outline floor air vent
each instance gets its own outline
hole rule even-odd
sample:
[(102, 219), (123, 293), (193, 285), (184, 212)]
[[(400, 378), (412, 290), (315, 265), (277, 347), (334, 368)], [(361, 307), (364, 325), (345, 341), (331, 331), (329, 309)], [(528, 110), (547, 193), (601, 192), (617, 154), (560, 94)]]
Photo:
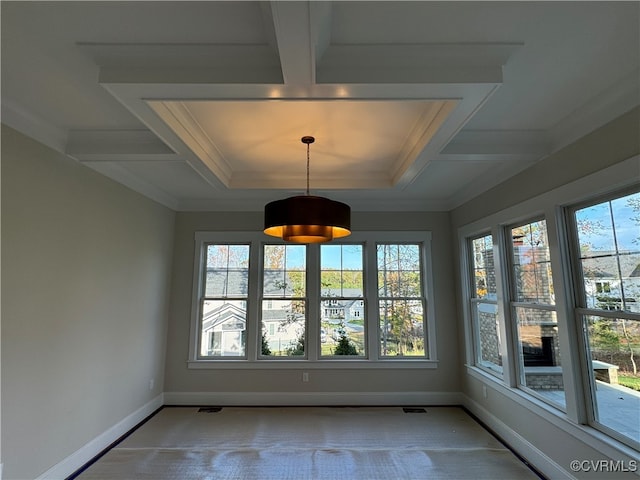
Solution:
[(426, 410), (423, 408), (411, 408), (403, 407), (404, 414), (405, 413), (426, 413)]
[(198, 413), (217, 413), (221, 411), (222, 409), (222, 407), (201, 407), (200, 409), (199, 407)]

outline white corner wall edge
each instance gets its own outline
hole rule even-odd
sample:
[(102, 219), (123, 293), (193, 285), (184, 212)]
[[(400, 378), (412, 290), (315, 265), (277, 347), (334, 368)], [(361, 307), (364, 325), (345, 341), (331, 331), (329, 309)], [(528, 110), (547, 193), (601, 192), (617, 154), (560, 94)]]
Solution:
[(467, 396), (461, 393), (464, 400), (463, 405), (515, 451), (543, 475), (547, 478), (559, 480), (575, 480), (575, 478), (558, 464), (528, 441), (479, 404)]
[(35, 479), (38, 480), (44, 480), (66, 478), (80, 468), (86, 464), (106, 448), (150, 415), (159, 408), (163, 406), (164, 401), (163, 394), (160, 394), (107, 430), (90, 441), (82, 447), (54, 466)]
[(164, 392), (165, 405), (186, 406), (328, 406), (399, 406), (418, 405), (422, 406), (451, 405), (462, 405), (463, 398), (459, 392), (362, 392), (356, 393), (334, 392)]

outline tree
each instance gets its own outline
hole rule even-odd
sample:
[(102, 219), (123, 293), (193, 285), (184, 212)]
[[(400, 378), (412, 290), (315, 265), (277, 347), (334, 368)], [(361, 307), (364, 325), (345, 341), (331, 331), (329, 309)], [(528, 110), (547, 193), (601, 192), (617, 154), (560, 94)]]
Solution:
[(395, 301), (393, 305), (391, 313), (391, 334), (395, 337), (397, 346), (397, 355), (404, 355), (408, 351), (412, 351), (416, 349), (416, 343), (420, 340), (416, 335), (413, 322), (418, 319), (411, 309), (411, 305), (406, 301)]
[(547, 303), (554, 303), (554, 289), (551, 274), (546, 222), (542, 220), (517, 227), (511, 230), (513, 246), (515, 279), (518, 297), (520, 301)]
[(611, 320), (600, 319), (593, 322), (590, 327), (590, 337), (592, 345), (596, 350), (618, 351), (620, 346), (620, 339), (618, 334), (614, 330)]
[(304, 331), (298, 338), (296, 345), (287, 349), (287, 352), (286, 350), (288, 356), (299, 356), (304, 355), (305, 351), (305, 338)]
[[(630, 273), (621, 271), (621, 258), (632, 251), (631, 244), (638, 245), (640, 241), (640, 235), (623, 240), (624, 232), (638, 232), (631, 227), (640, 225), (640, 193), (635, 193), (624, 197), (618, 198), (576, 211), (576, 219), (584, 278), (593, 287), (586, 294), (595, 303), (595, 307), (604, 310), (631, 310), (630, 303), (636, 302), (637, 284), (625, 282)], [(627, 320), (622, 316), (615, 320), (620, 329), (613, 330), (611, 320), (598, 320), (590, 329), (591, 340), (596, 347), (611, 352), (617, 352), (623, 347), (628, 354), (633, 373), (637, 373), (632, 333), (627, 324)], [(608, 258), (614, 269), (604, 261), (593, 260), (594, 253), (598, 253), (600, 258)]]
[(629, 356), (630, 361), (632, 365), (632, 369), (634, 376), (638, 373), (636, 364), (634, 356), (634, 352), (633, 347), (631, 341), (631, 337), (627, 328), (625, 319), (620, 319), (622, 320), (621, 324), (626, 345)]
[[(265, 300), (271, 300), (263, 303), (263, 308), (269, 308), (270, 321), (279, 321), (279, 328), (276, 340), (277, 344), (266, 345), (270, 348), (274, 347), (277, 352), (272, 354), (283, 355), (280, 345), (290, 344), (290, 334), (305, 329), (306, 283), (305, 254), (306, 245), (264, 245), (264, 275), (263, 280)], [(304, 336), (302, 336), (302, 343), (284, 350), (286, 355), (304, 355)]]
[(417, 351), (420, 345), (424, 345), (423, 332), (413, 326), (423, 322), (420, 264), (420, 251), (418, 245), (412, 244), (400, 244), (398, 245), (379, 245), (378, 250), (378, 270), (381, 277), (381, 307), (382, 350), (383, 356), (394, 352), (390, 344), (395, 343), (397, 355), (411, 354)]
[(263, 332), (261, 342), (261, 351), (262, 355), (267, 356), (271, 355), (272, 353), (269, 347), (269, 345), (266, 336), (266, 332)]
[[(628, 197), (626, 201), (627, 204), (631, 209), (634, 215), (629, 219), (633, 221), (636, 226), (640, 226), (640, 194), (635, 194), (637, 195), (632, 195)], [(636, 244), (640, 243), (640, 237), (636, 237), (631, 241)]]
[(243, 245), (211, 244), (207, 246), (207, 269), (215, 270), (240, 269), (244, 269), (248, 268), (249, 254), (249, 245)]
[(352, 344), (346, 335), (342, 334), (339, 341), (334, 350), (334, 355), (358, 355), (358, 352), (356, 346)]

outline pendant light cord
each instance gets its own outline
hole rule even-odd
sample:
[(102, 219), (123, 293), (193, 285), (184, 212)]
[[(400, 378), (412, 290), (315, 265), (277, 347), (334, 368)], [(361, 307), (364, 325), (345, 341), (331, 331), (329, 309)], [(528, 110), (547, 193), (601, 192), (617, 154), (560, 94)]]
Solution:
[(310, 162), (309, 149), (310, 151), (309, 143), (307, 143), (307, 178), (306, 191), (306, 195), (309, 196), (310, 195), (309, 186), (310, 166)]
[(307, 148), (307, 171), (306, 178), (307, 182), (306, 187), (306, 195), (310, 197), (310, 187), (309, 189), (310, 183), (310, 144), (314, 142), (315, 138), (311, 136), (305, 136), (301, 138), (302, 143), (306, 144)]

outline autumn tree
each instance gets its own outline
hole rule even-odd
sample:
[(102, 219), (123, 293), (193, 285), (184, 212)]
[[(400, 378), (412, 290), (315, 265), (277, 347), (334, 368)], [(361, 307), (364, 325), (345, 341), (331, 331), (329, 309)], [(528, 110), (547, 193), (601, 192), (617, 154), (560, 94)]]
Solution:
[[(265, 245), (264, 250), (264, 275), (263, 284), (265, 301), (272, 303), (276, 307), (268, 307), (271, 314), (275, 314), (271, 320), (279, 322), (279, 332), (288, 332), (286, 338), (280, 337), (288, 343), (290, 338), (288, 335), (295, 331), (299, 337), (296, 345), (285, 350), (286, 355), (298, 355), (304, 352), (304, 338), (306, 298), (306, 273), (304, 260), (306, 247), (301, 245)], [(266, 342), (268, 348), (274, 348)]]
[[(417, 350), (424, 347), (421, 329), (415, 327), (422, 324), (423, 320), (419, 247), (414, 244), (380, 245), (378, 249), (378, 260), (379, 282), (381, 305), (382, 352), (384, 356), (394, 352), (398, 355), (414, 354)], [(396, 344), (393, 349), (391, 344)]]

